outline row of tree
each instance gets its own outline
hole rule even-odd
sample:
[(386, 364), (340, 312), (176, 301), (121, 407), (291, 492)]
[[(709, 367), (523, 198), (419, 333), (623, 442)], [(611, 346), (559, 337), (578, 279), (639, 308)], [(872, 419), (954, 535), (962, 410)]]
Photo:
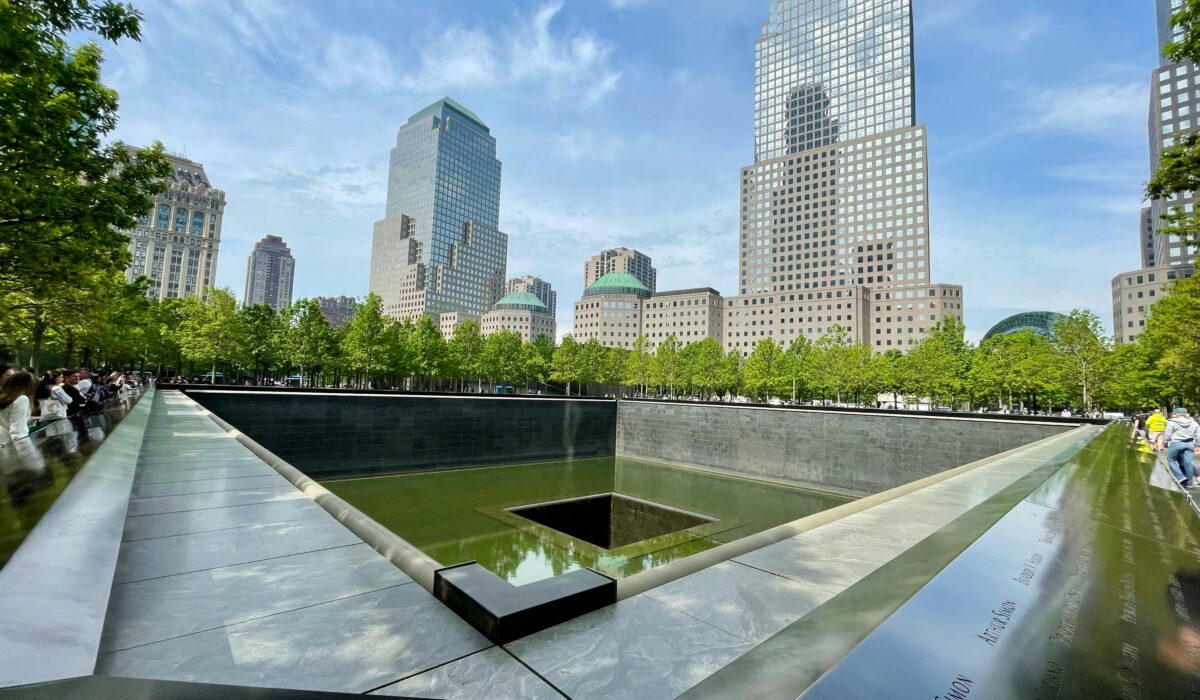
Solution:
[[(54, 324), (40, 337), (25, 331), (20, 356), (36, 367), (44, 351), (68, 365), (74, 356), (98, 364), (145, 369), (164, 376), (217, 377), (260, 384), (291, 383), (326, 386), (493, 391), (495, 386), (543, 390), (552, 382), (556, 391), (676, 397), (820, 400), (857, 404), (929, 402), (949, 406), (1001, 405), (1016, 410), (1072, 407), (1083, 409), (1160, 405), (1192, 397), (1200, 388), (1200, 377), (1191, 378), (1189, 362), (1200, 357), (1200, 334), (1190, 335), (1190, 325), (1176, 321), (1200, 310), (1200, 291), (1190, 279), (1156, 308), (1155, 320), (1138, 344), (1113, 349), (1094, 314), (1078, 310), (1058, 322), (1050, 339), (1029, 330), (992, 337), (975, 346), (965, 340), (962, 322), (947, 318), (905, 354), (896, 349), (880, 354), (851, 339), (847, 330), (836, 325), (814, 342), (801, 336), (785, 347), (772, 339), (759, 340), (747, 358), (710, 338), (685, 345), (672, 335), (655, 347), (644, 336), (636, 339), (631, 349), (602, 347), (594, 338), (582, 344), (568, 334), (559, 345), (545, 336), (526, 342), (513, 330), (483, 336), (476, 321), (461, 322), (447, 341), (431, 318), (396, 322), (383, 314), (380, 297), (368, 294), (344, 328), (332, 328), (315, 300), (299, 300), (278, 313), (266, 306), (239, 307), (230, 291), (215, 290), (205, 296), (157, 301), (145, 298), (139, 285), (114, 284), (96, 314), (84, 315), (81, 323)], [(1187, 381), (1168, 381), (1182, 371)]]

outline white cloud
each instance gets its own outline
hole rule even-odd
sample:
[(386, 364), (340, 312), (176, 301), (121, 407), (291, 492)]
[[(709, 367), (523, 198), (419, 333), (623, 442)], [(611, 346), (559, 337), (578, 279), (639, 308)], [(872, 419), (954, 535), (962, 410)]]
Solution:
[(567, 132), (556, 134), (554, 138), (559, 153), (568, 160), (572, 161), (591, 160), (599, 161), (609, 165), (615, 164), (621, 157), (625, 149), (625, 140), (620, 136), (600, 133), (591, 129), (578, 129)]
[(1021, 126), (1026, 130), (1107, 138), (1126, 139), (1143, 125), (1146, 118), (1147, 100), (1147, 88), (1145, 82), (1131, 82), (1119, 84), (1097, 84), (1035, 90), (1025, 96), (1025, 110), (1028, 115)]
[(508, 37), (508, 71), (511, 80), (521, 82), (542, 82), (558, 99), (581, 97), (587, 103), (595, 103), (616, 88), (621, 74), (610, 67), (609, 62), (612, 46), (588, 32), (575, 32), (556, 35), (551, 28), (551, 23), (564, 6), (560, 0), (545, 5)]

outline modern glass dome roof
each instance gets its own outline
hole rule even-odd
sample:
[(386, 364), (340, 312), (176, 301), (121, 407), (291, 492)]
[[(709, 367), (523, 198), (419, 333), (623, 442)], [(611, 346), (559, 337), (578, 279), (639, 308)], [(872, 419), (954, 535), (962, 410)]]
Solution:
[(631, 274), (614, 272), (603, 275), (584, 291), (584, 297), (603, 294), (607, 295), (630, 294), (643, 298), (647, 298), (651, 296), (650, 290)]
[(1056, 312), (1042, 311), (1032, 311), (1019, 313), (1006, 318), (997, 323), (985, 334), (984, 339), (997, 335), (1007, 334), (1022, 330), (1032, 330), (1047, 338), (1051, 337), (1055, 323), (1064, 316)]

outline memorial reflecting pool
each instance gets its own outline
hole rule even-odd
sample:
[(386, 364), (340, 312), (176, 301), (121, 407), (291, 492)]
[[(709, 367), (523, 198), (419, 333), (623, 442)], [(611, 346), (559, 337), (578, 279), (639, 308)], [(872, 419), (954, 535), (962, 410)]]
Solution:
[(853, 500), (844, 496), (684, 468), (617, 458), (599, 458), (323, 481), (323, 485), (445, 566), (473, 560), (516, 586), (587, 567), (618, 579)]

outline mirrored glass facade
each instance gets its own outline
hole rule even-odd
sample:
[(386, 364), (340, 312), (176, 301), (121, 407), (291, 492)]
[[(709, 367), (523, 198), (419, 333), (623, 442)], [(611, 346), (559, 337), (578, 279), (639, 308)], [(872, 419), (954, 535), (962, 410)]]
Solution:
[(508, 237), (497, 229), (498, 222), (501, 163), (496, 157), (496, 141), (485, 124), (470, 111), (447, 97), (414, 114), (398, 131), (396, 143), (390, 154), (386, 217), (375, 225), (370, 288), (383, 298), (385, 312), (398, 319), (450, 313), (479, 317), (491, 307), (503, 292)]
[(909, 0), (774, 0), (756, 52), (755, 160), (760, 161), (915, 124), (911, 5)]

